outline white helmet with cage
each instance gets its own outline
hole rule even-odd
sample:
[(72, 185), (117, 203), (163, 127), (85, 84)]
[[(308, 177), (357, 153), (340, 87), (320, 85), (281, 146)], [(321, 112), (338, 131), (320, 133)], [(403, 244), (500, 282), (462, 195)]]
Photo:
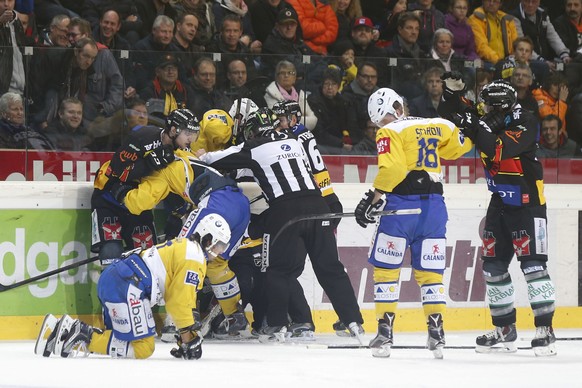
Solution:
[(234, 101), (229, 111), (229, 115), (235, 120), (237, 119), (237, 108), (238, 106), (238, 111), (240, 122), (244, 125), (250, 113), (256, 112), (259, 108), (254, 101), (248, 98), (242, 98)]
[(231, 230), (226, 220), (220, 215), (216, 213), (211, 213), (202, 217), (192, 232), (188, 237), (192, 240), (197, 241), (208, 254), (210, 259), (211, 259), (225, 252), (229, 244), (231, 236)]
[[(398, 119), (404, 116), (403, 110), (404, 106), (402, 97), (393, 90), (389, 88), (380, 88), (369, 97), (368, 104), (368, 111), (371, 121), (378, 126), (382, 126), (380, 124), (387, 114), (391, 114), (397, 119)], [(401, 110), (399, 114), (398, 110), (399, 106)]]

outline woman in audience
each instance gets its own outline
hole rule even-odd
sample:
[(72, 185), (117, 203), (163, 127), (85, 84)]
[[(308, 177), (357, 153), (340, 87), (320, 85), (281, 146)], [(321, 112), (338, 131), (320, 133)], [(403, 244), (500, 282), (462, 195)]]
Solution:
[(475, 47), (475, 41), (473, 32), (467, 21), (467, 15), (469, 7), (468, 0), (451, 0), (450, 4), (449, 11), (445, 16), (445, 28), (449, 30), (454, 37), (452, 47), (458, 54), (463, 56), (470, 60), (478, 59)]
[(337, 41), (338, 42), (351, 39), (351, 34), (352, 26), (356, 18), (362, 17), (362, 10), (360, 0), (330, 0), (329, 3), (336, 15), (338, 22), (338, 32), (336, 42), (329, 46), (329, 50), (332, 51)]

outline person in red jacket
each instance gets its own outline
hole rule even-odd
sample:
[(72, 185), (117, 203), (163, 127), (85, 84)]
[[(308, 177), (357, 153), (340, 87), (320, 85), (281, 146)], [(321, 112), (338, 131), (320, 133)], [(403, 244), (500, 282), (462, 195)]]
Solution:
[(299, 21), (303, 34), (303, 38), (306, 44), (314, 51), (319, 54), (326, 55), (328, 46), (336, 41), (338, 30), (338, 21), (335, 13), (331, 7), (327, 2), (320, 0), (287, 0), (287, 3), (291, 5), (297, 13)]

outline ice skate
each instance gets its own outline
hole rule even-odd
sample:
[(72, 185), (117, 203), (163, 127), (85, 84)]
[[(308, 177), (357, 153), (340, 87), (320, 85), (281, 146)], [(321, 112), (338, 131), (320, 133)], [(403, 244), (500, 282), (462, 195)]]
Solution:
[(512, 353), (518, 351), (515, 342), (517, 339), (517, 334), (515, 324), (514, 323), (507, 326), (497, 327), (492, 331), (481, 336), (477, 337), (475, 352), (480, 353), (503, 352)]
[(534, 339), (530, 342), (535, 355), (538, 356), (553, 356), (557, 354), (555, 345), (556, 339), (552, 326), (540, 326), (536, 328), (536, 333)]
[(336, 334), (337, 335), (341, 337), (351, 337), (351, 333), (344, 323), (339, 320), (337, 320), (332, 326)]
[(351, 337), (355, 337), (361, 345), (364, 345), (364, 341), (363, 337), (365, 333), (365, 332), (361, 324), (356, 322), (352, 322), (348, 325), (348, 329)]
[(315, 328), (312, 323), (292, 323), (288, 326), (286, 336), (285, 334), (286, 339), (297, 341), (315, 341), (315, 337), (314, 332)]
[(164, 325), (161, 330), (161, 334), (160, 338), (162, 342), (169, 343), (176, 343), (176, 336), (179, 335), (176, 327), (170, 315), (167, 315), (164, 321)]
[(35, 354), (44, 356), (45, 357), (49, 357), (54, 350), (56, 335), (56, 327), (59, 321), (55, 316), (51, 314), (47, 314), (44, 319), (35, 345)]
[(391, 347), (393, 344), (393, 326), (395, 315), (394, 313), (384, 313), (383, 318), (379, 320), (378, 325), (378, 332), (376, 337), (370, 341), (369, 346), (372, 350), (372, 356), (377, 357), (385, 358), (390, 357), (391, 351)]
[(77, 319), (74, 319), (67, 315), (65, 315), (58, 324), (58, 328), (56, 335), (55, 347), (53, 353), (65, 358), (81, 355), (85, 357), (89, 354), (88, 346), (91, 340), (91, 336), (96, 329)]
[(259, 342), (264, 343), (281, 342), (281, 343), (285, 342), (287, 330), (287, 326), (265, 326), (260, 329), (258, 333), (259, 335)]
[(428, 326), (428, 335), (427, 346), (428, 350), (432, 351), (435, 358), (438, 359), (443, 359), (443, 350), (445, 343), (445, 335), (443, 327), (443, 322), (442, 315), (439, 313), (429, 315), (427, 324)]
[(239, 304), (235, 313), (225, 316), (222, 320), (217, 322), (213, 322), (213, 327), (212, 331), (215, 338), (240, 338), (241, 336), (240, 331), (246, 330), (248, 326), (248, 321), (242, 308)]

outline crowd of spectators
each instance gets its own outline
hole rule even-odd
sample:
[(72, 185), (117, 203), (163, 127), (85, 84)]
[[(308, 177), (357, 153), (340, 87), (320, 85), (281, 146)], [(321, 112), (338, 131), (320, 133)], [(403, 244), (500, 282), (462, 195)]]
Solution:
[[(302, 108), (304, 125), (315, 134), (325, 154), (375, 154), (374, 131), (367, 113), (367, 98), (380, 87), (391, 87), (404, 97), (412, 115), (434, 118), (442, 90), (439, 78), (444, 71), (461, 71), (468, 86), (466, 97), (475, 101), (480, 87), (492, 79), (503, 78), (517, 87), (519, 103), (542, 118), (551, 117), (547, 125), (558, 126), (560, 142), (582, 144), (582, 0), (212, 0), (7, 0), (0, 3), (0, 94), (3, 109), (0, 130), (3, 148), (33, 147), (71, 151), (112, 151), (135, 125), (160, 122), (175, 108), (189, 108), (200, 118), (210, 109), (228, 110), (235, 98), (250, 97), (260, 106), (271, 106), (279, 100), (296, 100)], [(16, 96), (21, 96), (22, 120), (8, 109), (18, 104)], [(543, 135), (539, 144), (550, 144)]]

